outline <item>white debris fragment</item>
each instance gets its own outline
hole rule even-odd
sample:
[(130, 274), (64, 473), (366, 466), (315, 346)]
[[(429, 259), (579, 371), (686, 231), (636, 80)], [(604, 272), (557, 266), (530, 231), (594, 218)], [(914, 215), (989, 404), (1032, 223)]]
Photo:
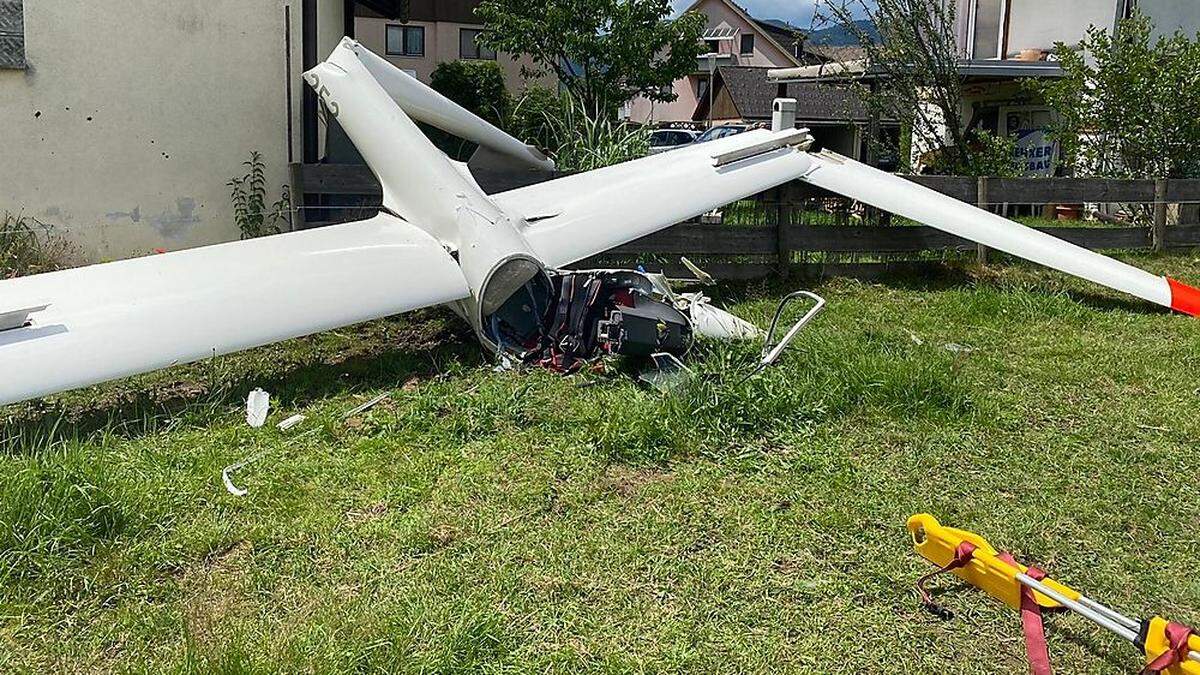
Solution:
[(246, 418), (249, 425), (254, 428), (259, 428), (263, 426), (268, 415), (270, 402), (270, 395), (259, 387), (250, 392), (247, 401), (247, 411)]
[(238, 488), (232, 481), (231, 478), (232, 473), (247, 465), (256, 461), (265, 456), (266, 452), (261, 452), (241, 461), (230, 465), (224, 468), (222, 472), (222, 480), (228, 492), (238, 497), (243, 497), (247, 495), (249, 491)]
[(278, 429), (282, 431), (286, 431), (298, 425), (308, 418), (302, 414), (296, 414), (280, 422), (277, 426)]
[(680, 261), (695, 277), (702, 285), (714, 285), (716, 282), (714, 278), (708, 273), (701, 269), (686, 257), (681, 257)]
[(969, 354), (975, 350), (970, 347), (955, 343), (948, 343), (944, 345), (944, 349), (952, 353), (959, 354)]
[(385, 393), (374, 398), (344, 414), (342, 418), (349, 418), (366, 411), (388, 398), (390, 395)]

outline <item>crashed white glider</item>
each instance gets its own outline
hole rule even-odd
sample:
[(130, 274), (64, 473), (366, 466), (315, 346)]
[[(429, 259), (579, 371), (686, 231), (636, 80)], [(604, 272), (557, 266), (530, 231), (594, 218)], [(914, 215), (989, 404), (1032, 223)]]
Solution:
[(364, 221), (0, 282), (0, 405), (439, 304), (448, 304), (471, 323), (485, 347), (505, 354), (537, 354), (557, 366), (590, 348), (626, 353), (676, 348), (692, 331), (739, 335), (753, 329), (695, 296), (675, 297), (652, 275), (622, 271), (564, 272), (560, 268), (731, 202), (798, 179), (986, 245), (1190, 314), (1200, 313), (1200, 297), (1194, 289), (1059, 240), (831, 152), (808, 153), (811, 138), (802, 130), (756, 131), (490, 196), (477, 186), (467, 165), (451, 161), (427, 139), (412, 120), (427, 122), (481, 145), (480, 162), (508, 161), (543, 169), (553, 165), (540, 153), (461, 108), (347, 38), (324, 63), (304, 75), (359, 150), (383, 187), (383, 212)]

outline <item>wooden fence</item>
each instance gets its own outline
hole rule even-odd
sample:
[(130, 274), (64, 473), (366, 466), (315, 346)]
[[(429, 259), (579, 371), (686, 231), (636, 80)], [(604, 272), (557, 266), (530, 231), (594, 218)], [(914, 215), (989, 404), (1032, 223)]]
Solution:
[[(974, 243), (927, 226), (890, 224), (885, 216), (872, 225), (872, 215), (834, 218), (839, 224), (817, 224), (832, 220), (825, 214), (850, 213), (850, 200), (795, 181), (727, 208), (726, 223), (685, 222), (581, 262), (579, 266), (626, 266), (638, 264), (672, 274), (683, 273), (677, 258), (687, 256), (718, 278), (749, 279), (776, 273), (784, 276), (797, 271), (809, 274), (872, 276), (900, 269), (919, 268), (948, 255), (971, 254), (986, 262), (988, 252)], [(947, 195), (995, 211), (1034, 205), (1128, 204), (1147, 213), (1151, 226), (1123, 226), (1083, 224), (1035, 228), (1090, 249), (1158, 249), (1200, 246), (1200, 222), (1168, 226), (1169, 204), (1194, 205), (1176, 210), (1184, 220), (1195, 216), (1200, 199), (1200, 180), (1020, 179), (972, 178), (946, 176), (910, 176), (906, 178)], [(364, 217), (363, 212), (379, 208), (380, 188), (366, 167), (342, 165), (293, 165), (292, 182), (297, 204), (309, 204), (307, 227)], [(479, 175), (479, 183), (491, 193), (544, 181), (554, 176), (545, 173)], [(733, 218), (734, 213), (749, 210), (755, 217)]]

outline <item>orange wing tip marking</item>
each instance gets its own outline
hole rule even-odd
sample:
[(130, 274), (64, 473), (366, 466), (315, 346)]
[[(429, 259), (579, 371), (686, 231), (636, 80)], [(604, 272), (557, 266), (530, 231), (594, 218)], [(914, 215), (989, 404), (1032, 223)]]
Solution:
[(1171, 307), (1175, 310), (1193, 316), (1200, 316), (1200, 289), (1194, 288), (1170, 278), (1167, 279), (1171, 290)]

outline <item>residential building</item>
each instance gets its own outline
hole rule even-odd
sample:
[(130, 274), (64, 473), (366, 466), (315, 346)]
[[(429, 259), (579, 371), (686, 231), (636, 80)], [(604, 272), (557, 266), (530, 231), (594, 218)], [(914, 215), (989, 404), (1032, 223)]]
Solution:
[[(0, 0), (0, 148), (0, 210), (35, 218), (74, 241), (86, 261), (117, 259), (161, 249), (174, 250), (238, 239), (239, 231), (226, 182), (243, 173), (252, 150), (262, 154), (271, 201), (288, 181), (289, 161), (319, 161), (323, 139), (316, 99), (300, 78), (303, 69), (328, 55), (348, 29), (346, 9), (355, 3), (347, 0), (205, 0), (73, 2), (38, 0)], [(403, 4), (392, 0), (359, 0), (384, 12)]]
[(1020, 82), (1026, 78), (1059, 77), (1062, 71), (1048, 57), (1057, 43), (1075, 44), (1086, 38), (1088, 29), (1094, 26), (1114, 31), (1121, 19), (1138, 10), (1150, 19), (1159, 35), (1182, 30), (1193, 36), (1200, 28), (1200, 3), (1175, 0), (1066, 0), (1050, 3), (1039, 0), (950, 0), (956, 3), (956, 41), (963, 59), (959, 68), (964, 80), (963, 118), (969, 128), (977, 128), (1016, 137), (1018, 154), (1025, 162), (1027, 175), (1054, 175), (1057, 169), (1057, 146), (1046, 137), (1046, 129), (1053, 119), (1053, 112)]
[(479, 44), (478, 38), (484, 27), (473, 13), (481, 0), (410, 0), (407, 14), (403, 20), (391, 20), (369, 7), (360, 5), (357, 11), (356, 26), (356, 39), (376, 53), (385, 56), (390, 62), (426, 83), (430, 82), (431, 74), (439, 64), (457, 60), (488, 60), (497, 62), (504, 71), (507, 89), (515, 94), (526, 86), (521, 67), (534, 68), (532, 59), (492, 51)]
[[(779, 85), (768, 78), (768, 68), (751, 66), (720, 66), (717, 72), (711, 118), (714, 124), (743, 123), (770, 125), (773, 102), (778, 96), (797, 99), (797, 126), (809, 128), (819, 148), (827, 148), (848, 156), (866, 159), (865, 141), (869, 115), (860, 98), (834, 85), (800, 82)], [(899, 124), (893, 120), (883, 120), (880, 133), (889, 134), (898, 140)], [(709, 119), (708, 101), (702, 99), (695, 110), (694, 120)]]
[(796, 55), (797, 39), (791, 31), (755, 20), (743, 9), (730, 0), (696, 0), (686, 11), (700, 12), (708, 18), (704, 38), (708, 53), (699, 59), (695, 71), (675, 82), (672, 89), (677, 99), (666, 103), (655, 102), (643, 97), (633, 99), (626, 114), (630, 120), (641, 123), (651, 123), (692, 120), (700, 101), (708, 99), (711, 81), (717, 68), (723, 66), (750, 66), (766, 68), (783, 68), (799, 66), (805, 63)]
[[(1058, 171), (1058, 147), (1046, 135), (1053, 113), (1022, 81), (1032, 78), (1062, 77), (1062, 68), (1049, 57), (1056, 43), (1075, 44), (1082, 40), (1091, 25), (1114, 31), (1119, 20), (1136, 10), (1151, 18), (1159, 35), (1181, 30), (1193, 36), (1200, 28), (1200, 3), (1174, 0), (1063, 0), (1051, 3), (1034, 0), (944, 0), (955, 3), (956, 24), (954, 38), (961, 59), (957, 68), (963, 84), (962, 119), (968, 129), (979, 129), (1016, 137), (1018, 159), (1024, 162), (1026, 176), (1051, 176)], [(868, 61), (841, 62), (837, 67), (803, 66), (772, 72), (773, 82), (838, 82), (853, 78), (865, 83), (883, 77)], [(939, 139), (913, 138), (912, 159), (918, 171), (934, 146), (948, 142), (948, 132)], [(880, 81), (877, 86), (888, 86), (888, 82)]]

